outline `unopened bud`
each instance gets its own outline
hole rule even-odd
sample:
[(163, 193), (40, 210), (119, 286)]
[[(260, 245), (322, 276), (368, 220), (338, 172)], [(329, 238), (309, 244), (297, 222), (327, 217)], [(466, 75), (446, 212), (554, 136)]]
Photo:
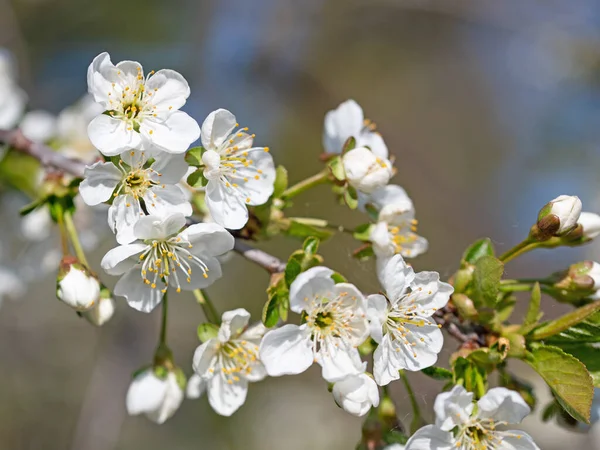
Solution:
[(88, 320), (92, 324), (96, 326), (101, 326), (111, 319), (115, 310), (115, 303), (108, 288), (103, 287), (100, 294), (100, 298), (97, 304), (89, 310), (82, 313), (82, 316)]
[(357, 190), (367, 194), (373, 192), (377, 189), (386, 186), (393, 174), (392, 163), (388, 160), (377, 156), (370, 150), (364, 147), (360, 147), (349, 151), (343, 156), (342, 160), (348, 183)]
[(544, 206), (538, 214), (538, 218), (537, 227), (540, 233), (540, 237), (545, 238), (553, 236), (559, 236), (564, 235), (572, 231), (576, 226), (581, 213), (582, 204), (579, 198), (574, 196), (561, 195)]
[(578, 222), (580, 226), (581, 225), (583, 233), (583, 237), (589, 239), (593, 239), (599, 235), (600, 235), (600, 215), (594, 213), (588, 212), (581, 212)]
[(559, 280), (553, 285), (562, 291), (563, 296), (575, 298), (583, 298), (596, 299), (600, 298), (600, 264), (592, 261), (584, 261), (571, 265), (567, 271), (557, 274)]
[(57, 298), (78, 311), (87, 311), (96, 305), (100, 298), (100, 284), (97, 278), (89, 272), (89, 270), (74, 257), (70, 256), (66, 256), (61, 260), (57, 281)]

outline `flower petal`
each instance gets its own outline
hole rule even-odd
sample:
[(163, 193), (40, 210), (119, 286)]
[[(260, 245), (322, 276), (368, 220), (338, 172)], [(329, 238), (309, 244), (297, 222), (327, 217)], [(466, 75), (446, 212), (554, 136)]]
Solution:
[(156, 376), (150, 368), (137, 376), (131, 383), (128, 390), (126, 398), (126, 406), (129, 415), (136, 415), (153, 411), (159, 408), (165, 395), (167, 388), (167, 383)]
[(502, 387), (497, 387), (489, 390), (478, 402), (478, 417), (483, 418), (492, 418), (497, 422), (520, 423), (531, 411), (528, 405), (518, 393)]
[(188, 84), (184, 77), (176, 71), (168, 69), (163, 69), (158, 71), (147, 80), (146, 85), (146, 91), (151, 94), (150, 103), (156, 106), (157, 111), (161, 112), (165, 111), (176, 110), (182, 107), (185, 103), (190, 94), (190, 89)]
[[(409, 211), (414, 209), (413, 202), (403, 188), (397, 185), (389, 184), (373, 192), (370, 196), (368, 203), (371, 203), (379, 212), (388, 206), (393, 206), (398, 211)], [(380, 218), (380, 220), (385, 220), (385, 218)]]
[(79, 187), (79, 191), (83, 200), (87, 205), (94, 206), (109, 200), (114, 190), (121, 180), (122, 175), (115, 165), (109, 162), (98, 161), (91, 166), (86, 167), (83, 181)]
[(108, 211), (108, 221), (111, 228), (116, 234), (116, 239), (119, 244), (127, 244), (134, 241), (136, 238), (134, 230), (137, 223), (142, 217), (143, 213), (139, 201), (130, 195), (119, 195), (114, 200)]
[(131, 269), (134, 265), (138, 263), (139, 259), (133, 257), (142, 253), (147, 247), (147, 245), (142, 243), (132, 243), (134, 244), (121, 245), (110, 250), (106, 253), (101, 262), (101, 267), (110, 275), (120, 275)]
[(151, 167), (152, 169), (160, 174), (160, 182), (164, 184), (177, 184), (183, 179), (189, 167), (184, 158), (184, 155), (178, 155), (160, 152), (156, 155), (155, 160)]
[(210, 180), (205, 191), (205, 203), (214, 221), (218, 224), (229, 229), (242, 229), (248, 220), (248, 212), (245, 200), (234, 190), (233, 186), (228, 188), (222, 184), (219, 180)]
[(221, 343), (225, 343), (233, 338), (239, 336), (250, 320), (250, 313), (246, 310), (242, 308), (240, 308), (233, 310), (224, 312), (222, 316), (222, 322), (218, 334), (218, 338)]
[(511, 430), (504, 432), (495, 432), (494, 436), (501, 440), (496, 446), (496, 450), (540, 450), (533, 440), (531, 436), (520, 430)]
[(237, 171), (237, 176), (236, 181), (239, 185), (238, 189), (242, 197), (250, 200), (246, 202), (249, 205), (262, 205), (267, 201), (274, 191), (275, 169), (272, 156), (263, 148), (255, 148), (248, 150), (250, 156), (247, 158), (253, 162), (247, 167), (242, 166)]
[(399, 362), (394, 348), (389, 335), (386, 333), (373, 354), (373, 373), (376, 383), (381, 386), (385, 386), (391, 382), (400, 378), (399, 371), (402, 368)]
[(128, 126), (126, 122), (112, 117), (105, 114), (101, 114), (92, 120), (88, 126), (88, 130), (89, 138), (93, 145), (103, 154), (109, 156), (117, 155), (127, 150), (141, 148), (142, 141), (139, 134)]
[(200, 223), (191, 225), (180, 233), (180, 237), (184, 240), (188, 242), (193, 246), (190, 250), (191, 253), (197, 256), (205, 255), (218, 256), (223, 254), (233, 249), (235, 241), (232, 235), (221, 226), (214, 223)]
[(177, 234), (185, 226), (186, 222), (185, 216), (180, 213), (173, 213), (165, 217), (155, 216), (148, 216), (140, 217), (135, 225), (134, 229), (135, 237), (142, 240), (153, 239), (164, 239)]
[(213, 375), (209, 372), (211, 368), (214, 368), (217, 362), (217, 354), (219, 346), (219, 341), (216, 339), (211, 339), (197, 347), (193, 356), (192, 366), (195, 373), (204, 378), (208, 378)]
[(290, 287), (290, 309), (298, 314), (309, 307), (310, 303), (318, 293), (332, 292), (335, 288), (335, 284), (331, 277), (333, 271), (326, 267), (318, 266), (308, 269), (307, 271), (300, 273), (292, 283)]
[(409, 266), (408, 266), (400, 255), (395, 255), (384, 263), (382, 267), (378, 267), (378, 277), (387, 294), (388, 297), (394, 306), (404, 294), (415, 276), (413, 269)]
[(106, 51), (96, 56), (88, 68), (87, 75), (88, 92), (93, 96), (95, 101), (102, 104), (106, 108), (110, 101), (108, 94), (112, 90), (111, 80), (107, 79), (106, 73), (116, 69), (115, 68), (111, 61), (110, 56)]
[(161, 186), (156, 186), (148, 190), (144, 195), (144, 199), (145, 205), (149, 214), (159, 216), (166, 216), (176, 212), (188, 216), (192, 215), (192, 207), (185, 194), (179, 186), (175, 185), (165, 185)]
[(454, 290), (452, 286), (447, 283), (441, 282), (438, 272), (430, 272), (424, 271), (416, 274), (410, 286), (412, 290), (411, 300), (425, 310), (430, 309), (432, 315), (435, 311), (445, 306)]
[(211, 378), (207, 383), (208, 398), (211, 406), (217, 413), (223, 416), (230, 416), (242, 406), (246, 399), (248, 387), (246, 380), (242, 378), (237, 382), (229, 384), (228, 381), (221, 373)]
[(236, 126), (236, 118), (230, 111), (223, 109), (219, 109), (210, 113), (204, 121), (201, 130), (201, 139), (203, 147), (209, 150), (213, 150), (218, 151), (221, 146), (226, 140), (232, 132)]
[(367, 296), (367, 314), (370, 324), (370, 335), (378, 344), (383, 340), (383, 325), (387, 319), (388, 305), (387, 299), (382, 294), (376, 294)]
[(123, 275), (116, 284), (113, 291), (115, 295), (123, 296), (127, 299), (128, 305), (139, 311), (149, 313), (161, 302), (163, 294), (160, 289), (164, 289), (164, 284), (159, 278), (156, 283), (156, 288), (152, 288), (144, 283), (139, 266), (135, 266)]
[(451, 450), (455, 448), (455, 440), (450, 432), (444, 431), (434, 425), (428, 425), (417, 430), (413, 436), (408, 441), (405, 447), (405, 450)]
[(434, 409), (436, 416), (436, 426), (445, 431), (450, 431), (456, 426), (466, 423), (471, 415), (475, 405), (472, 403), (473, 395), (471, 392), (467, 392), (465, 388), (459, 385), (455, 385), (451, 391), (442, 393), (437, 396), (434, 405)]
[[(211, 285), (222, 276), (222, 271), (220, 263), (217, 258), (203, 254), (200, 258), (206, 267), (201, 266), (197, 261), (189, 260), (188, 262), (191, 267), (192, 273), (183, 272), (183, 276), (186, 277), (189, 275), (191, 281), (181, 284), (181, 289), (186, 290), (203, 289)], [(206, 270), (206, 278), (204, 275), (204, 270)]]
[(357, 138), (356, 147), (367, 147), (377, 156), (384, 159), (388, 159), (388, 149), (382, 137), (379, 133), (368, 130), (363, 130)]
[(153, 120), (147, 117), (140, 125), (140, 133), (146, 147), (157, 147), (165, 152), (177, 154), (183, 153), (189, 148), (190, 144), (198, 139), (200, 135), (200, 129), (196, 121), (186, 113), (181, 111), (176, 111), (169, 114), (165, 121)]
[(345, 344), (341, 339), (335, 339), (335, 342), (328, 341), (318, 350), (316, 358), (317, 362), (322, 368), (322, 377), (329, 382), (336, 382), (350, 375), (358, 375), (364, 372), (366, 368), (366, 362), (361, 362), (359, 351), (355, 348)]
[(186, 396), (191, 399), (195, 399), (200, 398), (206, 389), (207, 384), (205, 380), (197, 374), (193, 374), (189, 379), (187, 383), (186, 390)]
[(363, 127), (364, 117), (362, 109), (354, 100), (347, 100), (339, 105), (335, 110), (331, 110), (325, 115), (323, 141), (323, 147), (327, 153), (341, 153), (345, 141), (351, 136), (358, 137)]
[(287, 324), (280, 328), (267, 332), (262, 341), (259, 348), (260, 358), (264, 365), (269, 376), (276, 376), (298, 374), (303, 372), (311, 366), (314, 358), (312, 348), (312, 343), (310, 339), (310, 332), (305, 325), (299, 326), (291, 324)]

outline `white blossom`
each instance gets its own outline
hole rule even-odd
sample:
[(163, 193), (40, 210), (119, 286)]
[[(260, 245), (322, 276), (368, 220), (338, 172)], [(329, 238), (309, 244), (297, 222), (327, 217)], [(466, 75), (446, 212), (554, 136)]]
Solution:
[(415, 217), (415, 210), (412, 202), (404, 190), (400, 186), (389, 185), (374, 192), (367, 201), (378, 210), (378, 216), (377, 223), (372, 227), (369, 238), (373, 245), (374, 254), (382, 259), (398, 254), (408, 258), (414, 258), (425, 252), (428, 247), (428, 240), (416, 234), (417, 224)]
[(19, 126), (24, 136), (34, 142), (41, 143), (46, 143), (56, 135), (57, 127), (57, 120), (55, 116), (47, 111), (39, 110), (34, 110), (26, 113), (20, 123)]
[(82, 313), (82, 316), (88, 320), (92, 324), (96, 326), (102, 326), (111, 319), (114, 314), (115, 308), (115, 303), (111, 296), (107, 296), (103, 297), (101, 292), (100, 298), (95, 306), (88, 310)]
[(58, 151), (68, 157), (81, 159), (86, 162), (92, 163), (99, 155), (98, 151), (92, 144), (88, 136), (88, 127), (93, 118), (104, 112), (102, 106), (95, 102), (91, 95), (87, 94), (70, 106), (62, 110), (57, 117), (56, 130), (56, 135)]
[(589, 239), (593, 239), (600, 235), (600, 215), (590, 212), (581, 212), (579, 217), (578, 222), (583, 228), (583, 236)]
[(162, 153), (156, 155), (151, 165), (147, 160), (153, 155), (143, 151), (130, 151), (122, 154), (118, 163), (99, 161), (85, 169), (85, 177), (80, 186), (80, 194), (86, 204), (92, 206), (108, 201), (112, 197), (113, 201), (108, 211), (108, 222), (120, 244), (126, 244), (135, 240), (134, 231), (135, 224), (145, 215), (144, 210), (151, 215), (162, 217), (177, 212), (187, 216), (192, 215), (192, 208), (182, 188), (177, 185), (185, 174), (188, 167), (182, 155), (173, 155)]
[(393, 174), (392, 164), (389, 160), (377, 156), (370, 150), (364, 147), (359, 147), (351, 150), (343, 155), (342, 160), (348, 183), (358, 191), (368, 194), (373, 192), (377, 189), (386, 186)]
[(145, 216), (139, 219), (134, 228), (135, 242), (117, 247), (109, 251), (101, 261), (102, 268), (111, 275), (122, 275), (114, 289), (114, 294), (125, 297), (132, 308), (145, 312), (150, 312), (159, 304), (168, 287), (174, 288), (176, 292), (206, 287), (221, 277), (221, 267), (216, 257), (232, 249), (234, 244), (234, 238), (227, 231), (217, 224), (194, 224), (181, 231), (187, 221), (182, 213), (175, 213), (165, 217)]
[(357, 375), (351, 375), (337, 382), (333, 385), (332, 392), (334, 399), (339, 406), (349, 413), (356, 416), (364, 416), (371, 408), (379, 405), (379, 395), (378, 388), (374, 380), (365, 373)]
[(234, 310), (225, 312), (222, 316), (222, 322), (217, 337), (208, 340), (196, 349), (193, 360), (193, 368), (195, 373), (189, 380), (187, 394), (189, 398), (199, 398), (206, 389), (210, 405), (219, 415), (230, 416), (245, 403), (249, 382), (260, 381), (266, 377), (266, 371), (258, 356), (259, 343), (266, 329), (261, 323), (248, 327), (250, 315), (244, 308)]
[(548, 216), (554, 216), (558, 221), (558, 228), (554, 234), (559, 235), (567, 233), (577, 226), (582, 208), (582, 202), (577, 196), (560, 195), (543, 207), (538, 216), (538, 222)]
[(377, 157), (384, 159), (388, 159), (388, 150), (380, 134), (374, 131), (374, 124), (368, 120), (365, 120), (362, 108), (353, 100), (347, 100), (339, 105), (336, 109), (328, 112), (325, 117), (323, 139), (323, 147), (327, 153), (339, 154), (348, 138), (354, 137), (356, 141), (356, 147), (369, 147)]
[(113, 66), (108, 53), (104, 52), (96, 57), (89, 66), (87, 78), (89, 92), (108, 113), (96, 116), (90, 123), (88, 129), (90, 140), (102, 153), (109, 156), (116, 155), (131, 149), (148, 149), (152, 147), (171, 153), (184, 153), (191, 143), (198, 139), (200, 132), (197, 122), (185, 113), (179, 110), (185, 103), (190, 94), (188, 83), (178, 72), (167, 69), (151, 72), (145, 78), (141, 64), (134, 61), (122, 61)]
[(72, 257), (64, 257), (57, 280), (57, 298), (62, 301), (77, 311), (86, 311), (96, 305), (100, 298), (100, 284), (97, 278), (89, 273), (89, 271)]
[(156, 423), (161, 424), (174, 415), (180, 406), (184, 398), (184, 392), (182, 387), (178, 382), (176, 374), (172, 372), (168, 372), (166, 378), (162, 379), (155, 374), (153, 369), (148, 369), (137, 375), (131, 383), (127, 392), (126, 403), (128, 414), (133, 415), (145, 414), (150, 420)]
[(26, 291), (25, 286), (22, 279), (13, 271), (8, 268), (0, 266), (0, 306), (5, 297), (16, 298), (23, 295)]
[(349, 375), (359, 375), (365, 371), (356, 347), (365, 341), (369, 333), (364, 298), (354, 285), (347, 283), (334, 283), (331, 269), (319, 266), (310, 269), (298, 275), (290, 287), (290, 309), (299, 314), (304, 312), (306, 321), (301, 325), (288, 324), (267, 333), (260, 345), (260, 357), (269, 375), (276, 376), (301, 373), (315, 362), (322, 366), (322, 377), (331, 383), (340, 380)]
[(412, 268), (406, 264), (400, 255), (396, 255), (378, 265), (378, 277), (386, 293), (370, 295), (367, 299), (372, 338), (379, 344), (374, 353), (374, 366), (373, 371), (376, 383), (383, 386), (399, 378), (399, 370), (417, 371), (433, 365), (437, 360), (437, 356), (443, 345), (443, 335), (437, 324), (431, 317), (436, 310), (445, 306), (454, 290), (449, 284), (439, 281), (439, 274), (435, 272), (420, 272), (415, 274)]
[(27, 96), (23, 90), (16, 84), (16, 68), (12, 56), (7, 50), (0, 48), (0, 129), (10, 129), (16, 125), (24, 112), (27, 101)]
[(236, 129), (239, 126), (234, 115), (225, 109), (219, 109), (210, 113), (202, 124), (201, 139), (205, 151), (202, 156), (204, 167), (204, 175), (208, 181), (205, 190), (205, 201), (210, 214), (215, 222), (229, 229), (240, 229), (248, 222), (248, 205), (260, 205), (265, 203), (274, 191), (275, 169), (272, 157), (267, 147), (253, 147), (254, 134), (247, 134), (247, 128)]
[(496, 427), (519, 422), (530, 413), (530, 409), (518, 393), (501, 387), (491, 389), (474, 405), (473, 400), (473, 394), (467, 391), (461, 386), (455, 386), (452, 390), (438, 395), (435, 401), (434, 406), (436, 421), (434, 425), (428, 425), (418, 430), (409, 440), (406, 445), (406, 450), (479, 450), (486, 449), (509, 450), (540, 450), (531, 437), (523, 431), (517, 430), (500, 431)]

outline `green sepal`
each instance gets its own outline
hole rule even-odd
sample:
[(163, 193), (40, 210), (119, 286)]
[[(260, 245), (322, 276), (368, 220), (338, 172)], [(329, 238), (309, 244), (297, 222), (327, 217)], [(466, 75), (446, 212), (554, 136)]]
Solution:
[(343, 196), (344, 200), (347, 206), (351, 209), (356, 209), (358, 206), (358, 197), (357, 192), (355, 188), (351, 186), (347, 186)]
[(273, 327), (278, 324), (279, 319), (286, 321), (289, 308), (289, 291), (286, 283), (284, 274), (280, 273), (277, 273), (272, 275), (267, 291), (267, 300), (264, 305), (261, 318), (264, 325), (269, 328)]
[(342, 148), (341, 155), (343, 155), (348, 152), (356, 148), (356, 139), (352, 136), (350, 136), (345, 142)]
[(199, 167), (204, 165), (202, 158), (202, 154), (207, 150), (200, 146), (196, 146), (198, 147), (193, 147), (188, 150), (185, 155), (185, 160), (190, 166)]
[(187, 384), (187, 378), (183, 370), (178, 367), (176, 367), (171, 371), (175, 374), (176, 380), (176, 381), (181, 390), (185, 392), (185, 391)]
[(487, 390), (487, 375), (486, 370), (470, 360), (461, 356), (457, 357), (452, 364), (453, 370), (453, 383), (456, 385), (462, 385), (468, 392), (473, 392), (476, 399), (481, 398)]
[(375, 254), (371, 243), (365, 243), (365, 244), (356, 249), (352, 252), (352, 256), (360, 261), (365, 261), (376, 255)]
[(336, 284), (341, 283), (345, 283), (348, 281), (344, 276), (337, 272), (334, 272), (331, 276), (331, 277), (335, 283)]
[(39, 198), (20, 209), (19, 214), (22, 216), (28, 215), (39, 207), (45, 204), (46, 200), (45, 198)]
[(288, 173), (285, 167), (280, 165), (276, 170), (276, 175), (274, 185), (273, 198), (279, 198), (287, 188), (289, 182), (288, 177)]
[(421, 370), (422, 373), (436, 380), (453, 380), (453, 373), (449, 370), (444, 368), (433, 366), (431, 366)]
[(327, 228), (326, 229), (327, 222), (323, 220), (302, 218), (289, 218), (288, 226), (285, 232), (287, 235), (303, 239), (310, 237), (315, 237), (321, 240), (325, 240), (333, 235), (333, 231)]
[(186, 181), (189, 186), (196, 188), (203, 187), (207, 185), (208, 181), (204, 175), (204, 170), (200, 168), (193, 172), (187, 177)]
[(346, 175), (344, 167), (341, 158), (338, 156), (332, 158), (327, 165), (333, 177), (340, 182), (345, 181)]
[(156, 377), (162, 380), (164, 380), (168, 377), (169, 371), (169, 369), (161, 365), (158, 365), (153, 367), (153, 372)]
[(199, 340), (203, 343), (215, 338), (218, 336), (219, 327), (217, 325), (210, 323), (201, 323), (197, 329), (197, 333)]
[(366, 223), (356, 227), (353, 232), (353, 237), (358, 240), (364, 242), (368, 242), (370, 241), (370, 237), (371, 231), (374, 225), (370, 223)]

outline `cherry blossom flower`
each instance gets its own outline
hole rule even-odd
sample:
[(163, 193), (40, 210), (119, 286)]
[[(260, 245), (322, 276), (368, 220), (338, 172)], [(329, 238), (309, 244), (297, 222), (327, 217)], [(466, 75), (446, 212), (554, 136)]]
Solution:
[(248, 222), (248, 205), (260, 205), (265, 203), (274, 191), (275, 169), (272, 157), (267, 147), (253, 147), (254, 136), (247, 133), (247, 128), (239, 129), (234, 114), (224, 109), (219, 109), (210, 113), (202, 125), (201, 140), (205, 151), (202, 156), (204, 167), (204, 175), (208, 181), (205, 191), (206, 206), (215, 222), (229, 229), (240, 229)]
[(97, 304), (90, 309), (80, 314), (92, 324), (99, 327), (103, 325), (111, 319), (115, 311), (115, 303), (108, 290), (102, 289), (100, 293), (100, 297)]
[(356, 416), (364, 416), (371, 408), (379, 405), (379, 395), (378, 388), (374, 380), (368, 375), (364, 373), (357, 375), (350, 375), (334, 384), (332, 390), (332, 394), (337, 404), (347, 412)]
[(230, 416), (242, 406), (245, 401), (248, 389), (248, 383), (259, 381), (265, 378), (267, 374), (263, 365), (258, 358), (259, 342), (266, 330), (262, 323), (248, 327), (250, 315), (244, 308), (225, 312), (222, 316), (222, 321), (217, 336), (206, 341), (196, 349), (193, 360), (193, 366), (195, 373), (189, 380), (187, 394), (189, 398), (199, 398), (206, 389), (210, 406), (219, 414), (225, 416)]
[(162, 424), (168, 419), (173, 416), (180, 406), (184, 398), (184, 391), (174, 372), (168, 372), (165, 378), (158, 377), (153, 368), (144, 371), (136, 376), (130, 385), (127, 393), (126, 404), (128, 414), (133, 415), (145, 414), (150, 420), (158, 424)]
[(578, 222), (582, 208), (582, 202), (577, 196), (561, 195), (560, 196), (551, 201), (542, 208), (538, 216), (538, 226), (540, 226), (543, 219), (547, 219), (551, 217), (556, 221), (556, 225), (552, 224), (553, 229), (551, 231), (556, 235), (563, 235), (573, 230), (576, 226)]
[(171, 153), (184, 153), (191, 143), (198, 139), (200, 132), (197, 122), (185, 113), (179, 110), (185, 103), (190, 94), (188, 83), (178, 72), (167, 69), (151, 72), (145, 78), (141, 64), (133, 61), (122, 61), (113, 66), (108, 53), (104, 52), (97, 56), (89, 66), (87, 78), (89, 91), (107, 112), (96, 117), (90, 122), (88, 129), (90, 141), (106, 156), (116, 155), (131, 149), (146, 149), (153, 147)]
[(370, 238), (376, 256), (384, 258), (399, 254), (407, 258), (413, 258), (425, 252), (428, 247), (428, 240), (416, 234), (417, 224), (415, 217), (415, 210), (412, 202), (404, 190), (398, 185), (389, 185), (372, 193), (367, 202), (373, 206), (378, 212), (378, 221), (371, 229)]
[(175, 212), (188, 216), (192, 214), (192, 208), (185, 193), (178, 184), (187, 171), (187, 165), (182, 155), (173, 155), (162, 153), (157, 154), (150, 165), (148, 161), (151, 155), (143, 151), (131, 151), (122, 154), (118, 163), (100, 161), (85, 168), (85, 177), (80, 186), (80, 194), (87, 205), (94, 206), (107, 201), (112, 197), (113, 201), (108, 211), (108, 222), (120, 244), (126, 244), (135, 240), (134, 227), (138, 220), (145, 215), (144, 211), (155, 216), (165, 216)]
[(301, 325), (288, 324), (267, 333), (260, 345), (260, 357), (269, 375), (276, 376), (302, 373), (315, 362), (321, 365), (323, 378), (331, 382), (339, 381), (349, 375), (358, 375), (365, 372), (356, 347), (365, 341), (369, 334), (364, 298), (354, 285), (347, 283), (334, 283), (331, 269), (318, 266), (301, 273), (290, 286), (290, 308), (293, 312), (305, 314), (306, 321)]
[(134, 227), (135, 242), (114, 248), (105, 255), (101, 263), (102, 268), (111, 275), (122, 275), (114, 289), (114, 294), (125, 297), (132, 308), (145, 312), (150, 312), (159, 304), (168, 287), (172, 287), (177, 292), (207, 287), (221, 277), (221, 267), (216, 257), (232, 249), (234, 244), (234, 238), (227, 231), (217, 224), (194, 224), (181, 231), (187, 221), (182, 213), (175, 213), (165, 217), (143, 216)]
[(16, 125), (24, 112), (27, 101), (27, 96), (23, 90), (16, 84), (16, 68), (12, 56), (7, 50), (0, 48), (0, 129), (10, 129)]
[(434, 408), (436, 415), (436, 421), (434, 425), (428, 425), (418, 430), (409, 440), (406, 445), (406, 450), (481, 450), (486, 449), (509, 450), (540, 450), (531, 437), (523, 431), (517, 430), (499, 431), (497, 426), (520, 422), (530, 413), (530, 409), (518, 393), (501, 387), (490, 389), (477, 403), (473, 403), (473, 394), (467, 391), (461, 386), (455, 386), (451, 391), (439, 394), (435, 401)]
[(19, 126), (24, 136), (34, 142), (43, 143), (47, 142), (55, 136), (57, 127), (57, 120), (55, 116), (47, 111), (39, 110), (34, 110), (26, 113), (20, 123)]
[(100, 298), (100, 284), (97, 278), (89, 273), (88, 269), (71, 256), (65, 256), (62, 261), (57, 280), (57, 298), (78, 311), (86, 311), (96, 305)]
[(95, 102), (91, 95), (87, 94), (70, 106), (62, 110), (57, 117), (56, 128), (56, 136), (58, 151), (68, 157), (81, 159), (86, 162), (92, 163), (99, 155), (98, 151), (92, 144), (88, 136), (88, 128), (90, 121), (103, 112), (102, 106)]
[(386, 292), (385, 296), (380, 294), (370, 295), (367, 299), (372, 338), (379, 344), (374, 353), (374, 366), (373, 371), (376, 383), (383, 386), (394, 380), (399, 379), (399, 370), (417, 371), (434, 364), (443, 345), (443, 335), (438, 326), (431, 318), (436, 310), (446, 305), (453, 290), (452, 286), (439, 280), (439, 274), (435, 272), (422, 272), (415, 274), (412, 268), (406, 264), (400, 255), (396, 255), (386, 261), (378, 265), (378, 277)]
[(356, 141), (356, 147), (368, 147), (378, 157), (384, 159), (388, 159), (388, 149), (383, 139), (380, 134), (374, 131), (375, 125), (368, 120), (365, 120), (362, 108), (353, 100), (347, 100), (339, 105), (336, 109), (328, 112), (325, 117), (323, 139), (323, 147), (327, 153), (340, 154), (345, 143), (348, 138), (354, 137)]
[(392, 164), (389, 160), (377, 156), (370, 150), (364, 147), (357, 147), (343, 155), (342, 160), (348, 183), (357, 190), (363, 193), (369, 194), (380, 188), (386, 186), (393, 174)]

